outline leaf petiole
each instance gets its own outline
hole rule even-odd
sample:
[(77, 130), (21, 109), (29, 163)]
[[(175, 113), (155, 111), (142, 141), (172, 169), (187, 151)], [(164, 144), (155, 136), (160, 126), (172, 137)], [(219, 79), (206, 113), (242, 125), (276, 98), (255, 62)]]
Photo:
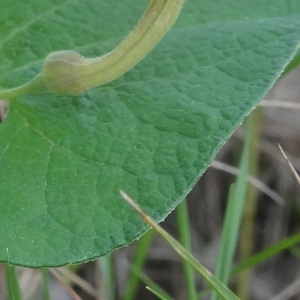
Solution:
[(0, 99), (12, 100), (14, 98), (22, 95), (27, 94), (41, 90), (45, 88), (45, 86), (41, 78), (40, 74), (35, 77), (29, 82), (23, 85), (14, 88), (6, 89), (0, 89)]
[(46, 57), (41, 74), (37, 76), (30, 82), (15, 88), (0, 91), (0, 98), (10, 99), (25, 94), (31, 93), (46, 87), (51, 92), (55, 94), (76, 96), (91, 88), (106, 84), (118, 78), (136, 65), (155, 47), (168, 31), (175, 22), (183, 6), (185, 0), (148, 0), (148, 8), (133, 30), (129, 34), (117, 47), (110, 52), (99, 57), (93, 58), (86, 58), (73, 50), (67, 50), (52, 52)]
[(133, 30), (129, 34), (117, 47), (107, 54), (94, 58), (86, 58), (74, 51), (60, 51), (51, 53), (45, 60), (41, 76), (45, 84), (50, 91), (56, 94), (77, 95), (91, 88), (106, 84), (118, 78), (132, 68), (138, 63), (153, 49), (169, 30), (176, 20), (183, 6), (185, 0), (149, 0), (148, 8)]

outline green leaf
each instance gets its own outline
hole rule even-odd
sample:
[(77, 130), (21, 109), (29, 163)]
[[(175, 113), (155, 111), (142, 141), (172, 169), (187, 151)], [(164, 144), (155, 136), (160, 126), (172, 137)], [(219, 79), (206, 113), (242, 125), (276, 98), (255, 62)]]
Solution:
[[(300, 2), (296, 0), (287, 2), (279, 0), (242, 1), (234, 0), (188, 0), (176, 25), (154, 51), (140, 64), (121, 78), (107, 85), (90, 91), (80, 97), (58, 97), (47, 93), (23, 96), (11, 102), (7, 118), (0, 128), (0, 188), (1, 192), (0, 229), (0, 261), (6, 262), (6, 248), (10, 249), (10, 264), (30, 266), (56, 266), (93, 259), (130, 242), (148, 229), (135, 213), (121, 201), (118, 192), (121, 188), (138, 200), (143, 210), (157, 221), (163, 220), (191, 189), (212, 160), (216, 152), (242, 120), (268, 91), (299, 49), (300, 33)], [(130, 31), (142, 13), (147, 1), (94, 0), (68, 1), (0, 0), (0, 85), (7, 88), (24, 84), (40, 72), (44, 57), (54, 50), (73, 49), (86, 56), (100, 55), (111, 49)]]

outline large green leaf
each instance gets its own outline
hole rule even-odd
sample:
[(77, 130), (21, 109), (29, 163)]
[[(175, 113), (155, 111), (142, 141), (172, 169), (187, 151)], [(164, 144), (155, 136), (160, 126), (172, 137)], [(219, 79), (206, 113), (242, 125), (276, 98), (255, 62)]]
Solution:
[[(79, 97), (57, 97), (49, 93), (27, 95), (14, 100), (10, 105), (8, 117), (0, 127), (0, 261), (6, 261), (8, 247), (10, 263), (29, 266), (54, 266), (83, 261), (97, 257), (128, 243), (145, 231), (146, 227), (135, 213), (120, 199), (118, 192), (121, 188), (138, 201), (142, 208), (157, 221), (162, 220), (190, 190), (210, 163), (217, 151), (243, 119), (267, 92), (297, 51), (300, 39), (300, 0), (200, 0), (188, 0), (176, 25), (154, 51), (140, 64), (121, 78), (105, 86), (94, 89)], [(40, 72), (43, 58), (53, 50), (74, 49), (87, 56), (99, 55), (112, 49), (135, 24), (146, 5), (146, 1), (110, 0), (63, 1), (59, 0), (0, 0), (0, 84), (7, 88), (25, 83)]]

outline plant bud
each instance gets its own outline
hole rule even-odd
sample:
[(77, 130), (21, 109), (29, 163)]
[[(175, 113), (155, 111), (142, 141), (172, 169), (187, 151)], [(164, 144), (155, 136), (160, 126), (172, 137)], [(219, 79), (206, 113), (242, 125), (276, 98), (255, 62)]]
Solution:
[(74, 51), (68, 50), (64, 50), (50, 53), (46, 58), (44, 62), (43, 67), (41, 74), (42, 80), (49, 90), (55, 94), (60, 95), (68, 95), (75, 96), (80, 94), (85, 91), (86, 88), (83, 83), (82, 79), (81, 68), (85, 63), (86, 59), (78, 53)]

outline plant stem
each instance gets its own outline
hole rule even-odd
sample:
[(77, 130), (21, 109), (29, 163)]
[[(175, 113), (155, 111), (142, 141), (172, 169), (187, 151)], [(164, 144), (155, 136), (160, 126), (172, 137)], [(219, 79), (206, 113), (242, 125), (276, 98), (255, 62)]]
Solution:
[(86, 58), (74, 51), (60, 51), (51, 53), (45, 60), (42, 72), (42, 77), (48, 89), (55, 94), (78, 95), (88, 89), (102, 85), (112, 81), (118, 78), (132, 68), (144, 58), (153, 49), (169, 30), (176, 20), (183, 6), (185, 0), (149, 0), (148, 8), (140, 20), (135, 27), (121, 43), (117, 47), (107, 54), (94, 58)]
[[(248, 183), (247, 189), (246, 200), (244, 211), (244, 216), (241, 227), (240, 244), (239, 259), (242, 261), (246, 259), (252, 255), (253, 247), (253, 237), (255, 217), (256, 209), (256, 205), (257, 189), (252, 185)], [(250, 114), (246, 121), (246, 135), (248, 135), (249, 143), (249, 166), (248, 175), (252, 176), (256, 178), (258, 175), (258, 170), (259, 148), (258, 148), (261, 126), (261, 108), (257, 108)], [(240, 298), (245, 300), (249, 299), (249, 285), (251, 272), (250, 270), (246, 270), (238, 276), (237, 290), (237, 294)]]
[[(240, 231), (241, 220), (242, 218), (247, 188), (247, 179), (249, 163), (249, 155), (250, 141), (249, 126), (247, 130), (243, 148), (239, 165), (240, 170), (235, 182), (231, 187), (229, 192), (228, 199), (222, 231), (221, 240), (218, 256), (218, 258), (215, 275), (222, 282), (227, 285), (229, 281), (234, 256)], [(211, 299), (214, 300), (221, 299), (214, 291)]]
[(148, 0), (148, 7), (136, 26), (118, 46), (110, 52), (99, 57), (93, 58), (86, 58), (74, 51), (68, 50), (52, 52), (46, 57), (41, 74), (28, 83), (18, 87), (0, 91), (0, 99), (10, 99), (25, 94), (31, 93), (41, 88), (46, 86), (48, 90), (55, 94), (76, 96), (91, 88), (106, 84), (118, 78), (128, 71), (141, 61), (159, 42), (169, 30), (175, 22), (183, 6), (185, 0)]
[(43, 288), (44, 300), (48, 300), (52, 299), (50, 297), (49, 280), (48, 272), (46, 268), (42, 268), (41, 271), (43, 283)]
[(100, 299), (110, 300), (115, 299), (115, 279), (113, 265), (113, 258), (112, 254), (107, 254), (106, 256), (100, 257), (98, 261), (100, 265), (100, 268), (103, 279), (102, 286), (100, 283), (100, 293), (101, 291)]
[(144, 221), (148, 224), (169, 244), (181, 257), (194, 267), (194, 268), (209, 285), (217, 292), (221, 299), (228, 300), (238, 300), (239, 298), (235, 295), (212, 274), (188, 251), (178, 242), (161, 227), (156, 223), (154, 221), (151, 217), (145, 214), (134, 200), (129, 197), (124, 191), (119, 191), (122, 197), (141, 217)]
[(131, 267), (131, 272), (130, 277), (127, 283), (124, 295), (122, 299), (125, 300), (135, 299), (138, 287), (140, 281), (140, 277), (141, 271), (146, 260), (148, 252), (154, 237), (154, 233), (156, 233), (152, 230), (149, 230), (140, 240), (137, 245), (135, 252), (135, 259), (132, 264)]
[[(187, 251), (191, 252), (191, 246), (190, 229), (188, 217), (187, 199), (186, 199), (180, 203), (177, 207), (176, 210), (178, 226), (179, 231), (180, 241), (183, 246)], [(195, 281), (193, 268), (192, 267), (187, 261), (183, 260), (183, 264), (185, 275), (186, 282), (187, 286), (188, 298), (190, 300), (194, 300), (198, 299), (197, 295), (197, 291)]]
[(17, 275), (16, 270), (16, 268), (9, 263), (9, 251), (7, 247), (6, 252), (7, 256), (6, 269), (6, 279), (8, 294), (10, 300), (21, 300), (22, 298), (21, 290), (19, 284)]
[(43, 88), (45, 88), (45, 86), (42, 80), (40, 75), (38, 75), (29, 82), (25, 84), (14, 88), (9, 89), (5, 89), (1, 90), (0, 88), (0, 99), (11, 100), (19, 96), (31, 93), (32, 92), (34, 92)]

